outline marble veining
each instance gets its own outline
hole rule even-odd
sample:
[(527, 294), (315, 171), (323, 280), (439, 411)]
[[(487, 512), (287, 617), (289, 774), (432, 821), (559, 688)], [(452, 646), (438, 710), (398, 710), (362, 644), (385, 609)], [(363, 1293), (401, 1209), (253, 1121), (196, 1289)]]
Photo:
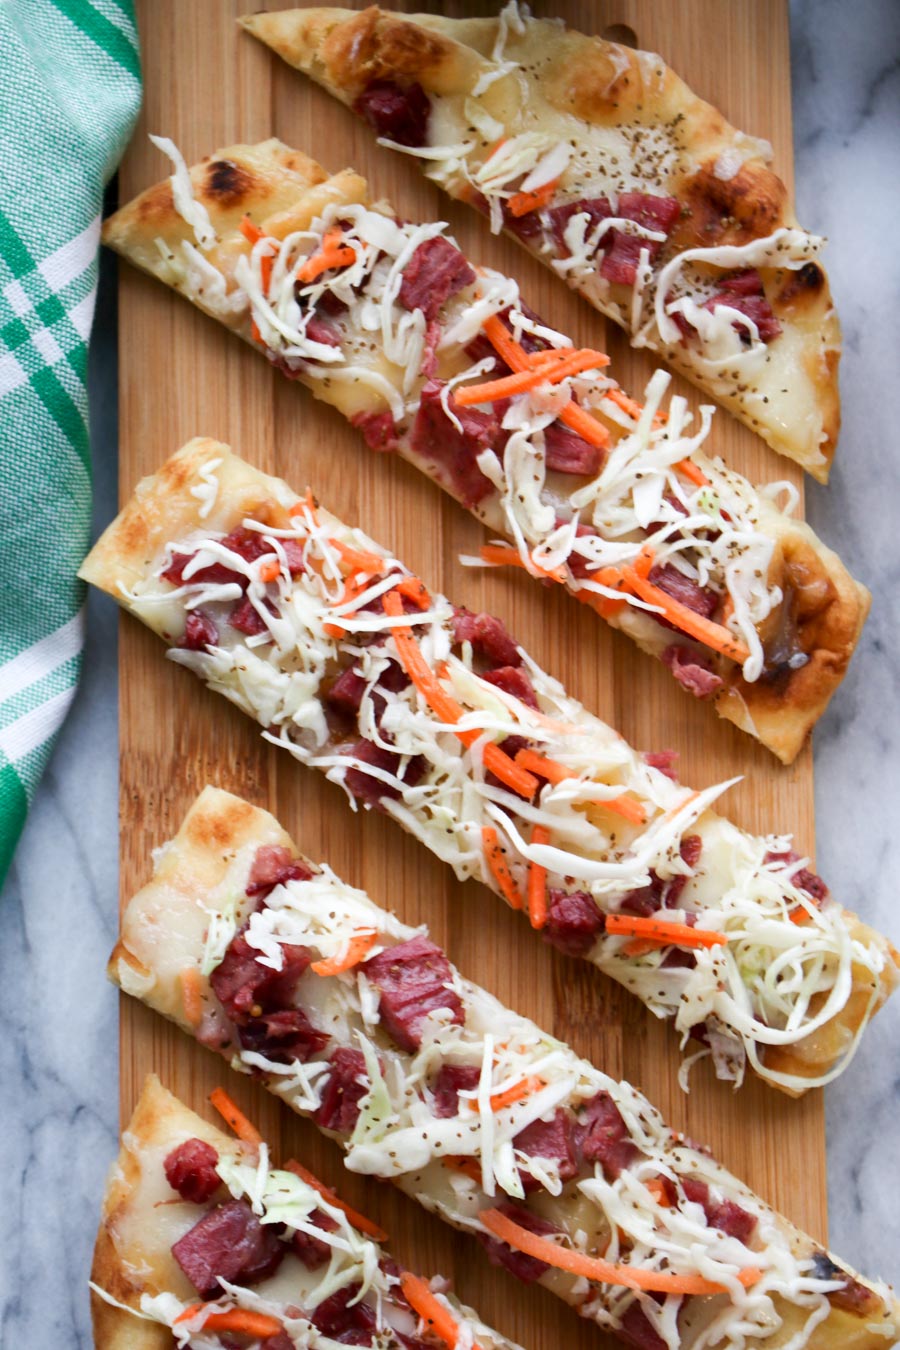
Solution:
[[(826, 259), (844, 328), (843, 392), (844, 430), (830, 489), (809, 486), (809, 515), (815, 527), (874, 592), (873, 612), (848, 678), (816, 734), (818, 866), (837, 893), (900, 943), (896, 879), (900, 873), (900, 698), (894, 672), (900, 668), (900, 482), (893, 458), (900, 408), (896, 361), (900, 343), (900, 273), (895, 252), (900, 203), (900, 7), (895, 0), (791, 0), (791, 19), (798, 216), (833, 240)], [(0, 1344), (41, 1350), (92, 1345), (85, 1287), (103, 1178), (117, 1147), (117, 1022), (114, 990), (98, 977), (114, 939), (117, 886), (116, 626), (113, 603), (91, 595), (84, 680), (27, 824), (2, 900), (4, 941), (0, 950), (0, 1074), (4, 1103), (0, 1166), (6, 1189), (5, 1221), (0, 1230)], [(831, 1239), (835, 1250), (866, 1272), (900, 1279), (900, 1126), (900, 1074), (895, 1053), (898, 1009), (893, 1007), (869, 1029), (854, 1067), (827, 1091)], [(113, 268), (104, 266), (90, 367), (97, 526), (110, 520), (116, 501), (116, 406)]]

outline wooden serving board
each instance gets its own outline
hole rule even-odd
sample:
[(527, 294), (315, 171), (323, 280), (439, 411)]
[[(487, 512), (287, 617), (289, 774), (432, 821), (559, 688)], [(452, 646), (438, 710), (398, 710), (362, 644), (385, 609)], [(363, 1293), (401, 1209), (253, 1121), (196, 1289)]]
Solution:
[[(457, 883), (449, 871), (384, 816), (349, 813), (341, 790), (264, 744), (251, 722), (164, 659), (159, 640), (125, 617), (120, 637), (121, 891), (123, 902), (149, 877), (150, 851), (173, 833), (193, 797), (209, 781), (273, 810), (302, 848), (414, 924), (425, 921), (464, 972), (562, 1038), (607, 1071), (641, 1086), (675, 1126), (702, 1142), (818, 1240), (826, 1237), (824, 1123), (820, 1092), (796, 1103), (754, 1081), (735, 1094), (700, 1065), (689, 1097), (677, 1088), (677, 1039), (638, 1003), (587, 965), (565, 960), (539, 941), (481, 886)], [(484, 533), (466, 512), (401, 460), (372, 454), (344, 421), (176, 296), (122, 264), (120, 294), (120, 422), (122, 499), (173, 450), (198, 432), (221, 438), (263, 468), (314, 490), (329, 508), (391, 547), (422, 578), (460, 603), (497, 612), (534, 656), (640, 749), (678, 748), (683, 779), (697, 788), (742, 772), (724, 807), (745, 826), (762, 831), (795, 831), (805, 850), (813, 848), (813, 769), (808, 751), (789, 769), (676, 687), (666, 671), (564, 594), (538, 588), (525, 576), (465, 570), (457, 555), (476, 551)], [(518, 275), (531, 305), (580, 343), (607, 348), (620, 382), (639, 397), (653, 363), (512, 243), (491, 237), (481, 220), (422, 180), (415, 165), (378, 147), (351, 114), (236, 28), (242, 0), (138, 0), (146, 94), (143, 116), (121, 171), (121, 201), (164, 176), (168, 166), (147, 140), (148, 131), (173, 137), (190, 163), (221, 146), (277, 135), (335, 170), (351, 163), (407, 218), (448, 219), (468, 256)], [(122, 999), (121, 1104), (124, 1122), (149, 1070), (201, 1112), (210, 1089), (222, 1079), (284, 1158), (290, 1150), (389, 1230), (395, 1255), (418, 1271), (445, 1273), (485, 1318), (532, 1350), (606, 1345), (606, 1337), (540, 1289), (526, 1288), (489, 1266), (478, 1249), (384, 1185), (344, 1173), (338, 1150), (314, 1129), (129, 998)], [(661, 52), (692, 86), (742, 129), (773, 141), (779, 173), (792, 181), (788, 16), (785, 0), (561, 0), (534, 8), (590, 32), (628, 24), (641, 46)], [(717, 418), (713, 445), (755, 481), (801, 477), (723, 411)], [(450, 1), (449, 13), (486, 13), (497, 0), (466, 6)], [(697, 395), (676, 380), (696, 408)]]

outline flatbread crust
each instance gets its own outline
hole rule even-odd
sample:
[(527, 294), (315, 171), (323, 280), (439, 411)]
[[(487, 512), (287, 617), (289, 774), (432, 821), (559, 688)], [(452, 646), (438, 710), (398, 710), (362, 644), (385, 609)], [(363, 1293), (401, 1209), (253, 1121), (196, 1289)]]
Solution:
[[(793, 628), (798, 645), (810, 658), (800, 669), (782, 668), (775, 678), (746, 682), (736, 664), (719, 657), (716, 670), (725, 683), (711, 699), (719, 715), (760, 740), (784, 763), (792, 763), (845, 674), (869, 610), (870, 592), (852, 577), (834, 552), (824, 545), (805, 522), (792, 519), (761, 500), (759, 529), (777, 540), (770, 572), (771, 582), (793, 597)], [(366, 181), (350, 169), (329, 177), (314, 161), (273, 139), (255, 146), (226, 146), (190, 169), (196, 199), (207, 209), (219, 240), (204, 257), (224, 278), (230, 295), (237, 261), (250, 247), (237, 227), (245, 214), (277, 237), (308, 226), (329, 202), (368, 204)], [(194, 233), (175, 208), (169, 180), (148, 189), (105, 223), (103, 241), (141, 268), (160, 279), (253, 345), (249, 312), (229, 309), (221, 293), (169, 260)], [(335, 405), (348, 419), (373, 408), (371, 391), (356, 382), (310, 382), (311, 393)], [(496, 493), (471, 510), (493, 531), (506, 534), (508, 528)], [(454, 496), (452, 487), (409, 449), (407, 436), (397, 451)], [(657, 658), (661, 650), (636, 637), (636, 641)], [(607, 621), (620, 628), (622, 621), (615, 616)]]
[[(290, 528), (290, 509), (301, 499), (287, 484), (252, 467), (220, 442), (198, 436), (175, 453), (156, 474), (142, 480), (116, 520), (107, 528), (82, 566), (80, 576), (109, 593), (168, 642), (176, 641), (184, 621), (180, 602), (133, 608), (125, 593), (147, 580), (159, 565), (167, 543), (184, 539), (199, 529), (229, 533), (248, 515), (275, 528)], [(886, 940), (845, 909), (843, 914), (853, 936), (867, 946), (873, 944), (885, 954), (885, 965), (877, 981), (861, 964), (853, 964), (854, 990), (840, 1014), (811, 1036), (790, 1046), (763, 1048), (764, 1064), (775, 1072), (812, 1080), (821, 1078), (839, 1062), (864, 1024), (887, 1000), (900, 978), (900, 956)], [(205, 518), (200, 516), (201, 502), (196, 494), (203, 467), (215, 462), (219, 488)], [(193, 866), (225, 868), (229, 859), (223, 843), (223, 855), (216, 861), (208, 851), (190, 852)], [(229, 809), (245, 818), (248, 831), (256, 818), (246, 803), (237, 803)], [(338, 523), (320, 504), (316, 511), (324, 524)], [(229, 845), (240, 821), (236, 820), (227, 829)], [(710, 810), (701, 817), (701, 822), (721, 819)], [(190, 880), (202, 885), (215, 878), (199, 876)], [(288, 843), (286, 835), (270, 842)], [(196, 924), (202, 925), (203, 915), (198, 913)], [(169, 875), (165, 865), (159, 876)], [(799, 1090), (786, 1088), (794, 1096)]]
[[(176, 836), (158, 853), (154, 878), (129, 901), (123, 916), (121, 936), (109, 962), (110, 978), (196, 1038), (198, 1033), (185, 1016), (178, 973), (186, 964), (197, 965), (203, 949), (203, 915), (198, 925), (199, 902), (214, 910), (222, 882), (230, 895), (240, 890), (247, 874), (248, 852), (256, 845), (280, 843), (302, 858), (278, 822), (267, 812), (223, 791), (208, 786), (194, 802)], [(888, 1317), (858, 1316), (836, 1306), (805, 1343), (807, 1350), (880, 1350), (900, 1336), (900, 1304), (894, 1301)], [(804, 1318), (794, 1304), (778, 1303), (784, 1319), (783, 1336), (765, 1344), (774, 1350), (802, 1327)], [(788, 1235), (795, 1250), (810, 1252), (817, 1245), (781, 1216), (769, 1211), (777, 1226)], [(563, 1272), (550, 1272), (550, 1288), (567, 1301), (578, 1302), (578, 1289)], [(397, 1184), (421, 1200), (422, 1175), (399, 1175)], [(292, 1104), (281, 1078), (265, 1080), (266, 1086)], [(202, 977), (205, 1000), (215, 1003), (206, 977)], [(841, 1267), (868, 1288), (875, 1288), (845, 1266)], [(896, 1325), (892, 1336), (886, 1333), (891, 1316)], [(229, 886), (226, 879), (233, 867), (235, 880)]]
[[(492, 58), (499, 31), (500, 19), (452, 19), (426, 14), (400, 16), (373, 6), (361, 12), (327, 8), (247, 15), (241, 22), (247, 30), (350, 107), (372, 81), (393, 81), (405, 88), (414, 83), (442, 101), (428, 133), (430, 145), (476, 142), (470, 170), (483, 162), (497, 138), (495, 131), (478, 139), (466, 101), (474, 102), (511, 137), (529, 129), (546, 132), (574, 145), (596, 147), (594, 174), (579, 161), (580, 181), (562, 187), (553, 204), (605, 195), (617, 181), (613, 163), (633, 167), (628, 186), (680, 200), (683, 212), (659, 258), (660, 266), (686, 249), (749, 245), (783, 228), (799, 229), (785, 185), (769, 165), (772, 147), (731, 127), (718, 110), (698, 97), (658, 56), (569, 30), (558, 20), (529, 18), (507, 23), (502, 59), (517, 63), (512, 70)], [(766, 295), (784, 332), (768, 347), (765, 367), (748, 378), (703, 369), (696, 345), (663, 340), (654, 324), (640, 341), (719, 401), (780, 452), (796, 460), (819, 481), (827, 481), (841, 422), (837, 375), (842, 339), (825, 272), (815, 260), (794, 271), (771, 265), (762, 256), (757, 263), (767, 280)], [(598, 295), (597, 276), (565, 272), (566, 282), (632, 334), (630, 287), (614, 286)], [(431, 158), (421, 166), (455, 198), (473, 200), (470, 181), (452, 167), (442, 176)], [(510, 232), (545, 264), (562, 256), (543, 235)], [(487, 76), (491, 83), (474, 95)]]

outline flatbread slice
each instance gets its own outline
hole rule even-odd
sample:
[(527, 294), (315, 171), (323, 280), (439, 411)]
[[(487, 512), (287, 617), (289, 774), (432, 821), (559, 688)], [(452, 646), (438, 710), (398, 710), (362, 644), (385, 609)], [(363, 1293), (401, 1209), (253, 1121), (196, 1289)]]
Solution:
[(659, 56), (577, 33), (560, 20), (535, 18), (512, 2), (494, 19), (450, 19), (435, 15), (402, 16), (385, 10), (303, 9), (248, 15), (244, 27), (362, 116), (385, 143), (415, 159), (433, 182), (487, 214), (495, 232), (505, 229), (641, 346), (658, 354), (817, 479), (827, 481), (841, 420), (837, 378), (842, 339), (826, 276), (818, 260), (825, 241), (798, 226), (786, 187), (770, 166), (772, 146), (731, 127), (714, 107), (698, 98)]
[(378, 1232), (295, 1162), (278, 1167), (264, 1144), (235, 1139), (190, 1110), (151, 1075), (146, 1081), (107, 1184), (94, 1255), (91, 1281), (94, 1342), (97, 1350), (171, 1350), (176, 1345), (228, 1350), (246, 1346), (269, 1350), (368, 1344), (383, 1350), (446, 1350), (447, 1342), (416, 1313), (415, 1304), (436, 1315), (443, 1329), (455, 1329), (460, 1344), (478, 1344), (485, 1350), (520, 1350), (454, 1299), (398, 1267), (356, 1221)]
[(869, 594), (805, 525), (705, 451), (710, 414), (694, 427), (681, 397), (662, 403), (669, 377), (657, 371), (642, 408), (607, 378), (603, 353), (572, 352), (570, 340), (544, 325), (523, 302), (514, 279), (471, 266), (438, 224), (398, 223), (386, 205), (369, 206), (366, 183), (349, 169), (330, 178), (319, 165), (274, 140), (255, 146), (230, 146), (188, 171), (181, 163), (172, 179), (148, 190), (105, 223), (104, 240), (135, 264), (166, 282), (263, 352), (280, 371), (341, 411), (376, 450), (397, 452), (438, 483), (513, 547), (487, 546), (485, 560), (515, 563), (539, 580), (555, 579), (667, 666), (683, 689), (714, 702), (718, 713), (759, 739), (785, 763), (791, 763), (845, 673), (869, 608)]
[(81, 572), (165, 640), (169, 655), (254, 718), (269, 741), (341, 785), (351, 805), (383, 810), (452, 867), (459, 878), (480, 878), (562, 952), (589, 960), (638, 995), (657, 1017), (672, 1019), (691, 1053), (706, 1046), (720, 1075), (741, 1081), (746, 1063), (770, 1083), (795, 1094), (829, 1081), (845, 1069), (867, 1023), (895, 987), (900, 958), (888, 942), (839, 905), (786, 837), (753, 837), (710, 809), (729, 783), (694, 792), (676, 782), (665, 757), (643, 756), (573, 699), (518, 646), (497, 618), (469, 613), (428, 588), (380, 545), (212, 440), (192, 440), (146, 480), (92, 550)]
[(670, 1130), (639, 1091), (606, 1075), (460, 974), (422, 929), (411, 930), (328, 870), (301, 858), (274, 817), (229, 794), (208, 787), (195, 802), (176, 837), (157, 853), (154, 877), (128, 904), (109, 972), (120, 985), (266, 1086), (341, 1144), (349, 1170), (388, 1179), (448, 1222), (478, 1237), (492, 1261), (527, 1283), (537, 1282), (631, 1346), (686, 1350), (734, 1346), (742, 1335), (763, 1350), (881, 1350), (900, 1336), (900, 1308), (887, 1288), (859, 1278), (769, 1207), (707, 1153)]

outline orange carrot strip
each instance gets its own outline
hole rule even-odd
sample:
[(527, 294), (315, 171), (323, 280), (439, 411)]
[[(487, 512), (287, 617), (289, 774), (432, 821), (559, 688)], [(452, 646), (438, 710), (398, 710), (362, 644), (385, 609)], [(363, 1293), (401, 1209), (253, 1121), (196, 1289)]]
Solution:
[(251, 319), (251, 337), (254, 342), (258, 344), (262, 344), (262, 339), (260, 331), (255, 319)]
[(522, 899), (505, 858), (496, 829), (490, 826), (482, 826), (482, 843), (488, 865), (501, 892), (512, 909), (519, 910), (523, 907)]
[(567, 349), (548, 358), (548, 353), (539, 353), (539, 359), (530, 368), (489, 382), (457, 388), (454, 394), (456, 402), (462, 407), (484, 402), (491, 402), (525, 392), (543, 383), (557, 384), (567, 377), (597, 367), (602, 367), (609, 364), (609, 357), (605, 354), (588, 349), (571, 351)]
[(548, 182), (532, 190), (517, 193), (508, 199), (507, 205), (508, 209), (513, 216), (518, 218), (545, 206), (551, 201), (560, 180), (557, 176)]
[(482, 1180), (482, 1169), (479, 1163), (472, 1157), (451, 1156), (443, 1158), (443, 1165), (449, 1169), (460, 1173), (469, 1177), (480, 1185)]
[[(529, 865), (527, 888), (527, 907), (529, 919), (533, 928), (540, 929), (545, 926), (548, 916), (548, 909), (546, 884), (547, 872), (546, 868), (532, 861)], [(531, 844), (547, 845), (550, 840), (550, 832), (548, 827), (536, 824), (532, 828)]]
[(281, 570), (281, 563), (276, 559), (263, 565), (260, 569), (260, 579), (264, 582), (270, 582), (276, 580), (280, 574)]
[[(255, 245), (258, 241), (267, 237), (262, 229), (251, 221), (246, 214), (238, 225), (241, 232), (251, 245)], [(271, 278), (272, 269), (274, 260), (271, 253), (261, 254), (260, 260), (261, 278), (263, 292), (267, 297)]]
[(494, 1094), (490, 1097), (490, 1104), (492, 1112), (497, 1112), (526, 1098), (544, 1085), (542, 1080), (535, 1076), (529, 1076), (500, 1093)]
[(623, 578), (633, 592), (646, 601), (660, 608), (667, 619), (683, 632), (739, 664), (743, 664), (749, 656), (749, 648), (721, 625), (692, 610), (643, 577), (633, 565), (625, 565), (622, 570)]
[[(453, 724), (463, 717), (463, 708), (443, 690), (434, 673), (428, 666), (414, 637), (408, 629), (397, 626), (390, 629), (403, 667), (431, 709), (440, 720)], [(528, 799), (534, 796), (538, 788), (537, 779), (519, 767), (496, 744), (487, 743), (482, 754), (484, 766), (520, 795)], [(403, 615), (402, 598), (395, 590), (386, 593), (382, 598), (383, 608), (392, 618)], [(465, 745), (472, 745), (481, 735), (477, 729), (455, 732)]]
[(310, 969), (318, 976), (325, 977), (336, 975), (352, 968), (361, 962), (378, 940), (377, 933), (356, 934), (350, 939), (344, 952), (337, 954), (333, 958), (324, 959), (311, 963)]
[(691, 459), (684, 459), (675, 463), (672, 467), (699, 487), (709, 486), (710, 481), (698, 466)]
[[(282, 1323), (272, 1316), (245, 1309), (237, 1308), (209, 1313), (203, 1324), (203, 1330), (230, 1331), (252, 1336), (258, 1340), (263, 1340), (276, 1336), (283, 1328)], [(189, 1307), (176, 1318), (174, 1325), (186, 1321), (195, 1316), (207, 1305), (200, 1302)]]
[(266, 237), (264, 231), (250, 219), (249, 215), (244, 214), (239, 224), (240, 231), (251, 245), (255, 245), (260, 239)]
[(625, 944), (622, 950), (625, 955), (629, 957), (639, 957), (659, 949), (663, 944), (657, 940), (646, 938), (635, 938)]
[(599, 421), (586, 410), (578, 404), (571, 402), (564, 407), (558, 418), (589, 443), (598, 448), (602, 449), (608, 446), (610, 439), (609, 432)]
[[(512, 546), (502, 545), (483, 545), (480, 550), (482, 560), (492, 565), (504, 565), (517, 566), (525, 569), (526, 565), (519, 551)], [(562, 566), (555, 568), (544, 568), (532, 559), (532, 563), (541, 574), (561, 583), (565, 581), (565, 570)]]
[(421, 580), (413, 576), (409, 576), (401, 579), (394, 588), (400, 594), (410, 600), (423, 610), (428, 609), (432, 603), (432, 599), (427, 589)]
[(620, 389), (616, 388), (610, 388), (604, 392), (604, 396), (612, 402), (637, 422), (643, 412), (643, 406)]
[[(403, 1271), (400, 1276), (400, 1285), (402, 1293), (409, 1304), (418, 1315), (426, 1330), (445, 1343), (451, 1349), (457, 1345), (459, 1337), (459, 1327), (447, 1308), (438, 1301), (424, 1280), (407, 1271)], [(473, 1346), (473, 1350), (479, 1350), (479, 1346)]]
[[(373, 579), (369, 574), (361, 576), (355, 574), (346, 579), (342, 594), (335, 607), (341, 606), (357, 598), (371, 583)], [(331, 637), (339, 638), (345, 635), (346, 629), (338, 622), (324, 622), (323, 627), (324, 631)]]
[(347, 544), (335, 538), (330, 538), (328, 542), (339, 554), (342, 561), (355, 570), (373, 573), (378, 573), (384, 570), (388, 561), (382, 556), (371, 551), (358, 549)]
[(644, 1183), (645, 1188), (653, 1197), (659, 1205), (666, 1207), (671, 1207), (669, 1196), (670, 1195), (669, 1186), (667, 1179), (660, 1177), (647, 1179)]
[[(536, 751), (524, 749), (515, 754), (515, 762), (524, 768), (546, 779), (554, 785), (566, 780), (578, 778), (578, 773)], [(596, 804), (602, 808), (609, 810), (636, 824), (643, 824), (646, 819), (646, 812), (640, 803), (623, 794), (613, 798), (598, 798)]]
[[(496, 1209), (481, 1211), (478, 1217), (483, 1227), (491, 1234), (515, 1249), (553, 1266), (598, 1282), (655, 1292), (695, 1295), (706, 1295), (727, 1292), (725, 1286), (701, 1276), (652, 1271), (623, 1264), (616, 1264), (563, 1247), (520, 1226)], [(758, 1268), (746, 1268), (737, 1275), (742, 1285), (748, 1287), (762, 1277)]]
[(291, 1159), (284, 1163), (284, 1169), (291, 1172), (320, 1194), (332, 1205), (343, 1212), (352, 1226), (380, 1243), (388, 1240), (388, 1235), (382, 1228), (354, 1209), (340, 1198), (332, 1189), (324, 1184), (312, 1173), (295, 1160)]
[(300, 267), (296, 274), (298, 280), (304, 283), (309, 283), (326, 271), (349, 265), (356, 260), (356, 250), (349, 246), (340, 246), (335, 240), (342, 233), (339, 229), (334, 232), (330, 230), (324, 235), (322, 249), (317, 253), (310, 255)]
[(186, 1018), (192, 1027), (198, 1027), (201, 1021), (203, 1013), (202, 996), (202, 984), (199, 970), (194, 966), (182, 969), (179, 975), (182, 993), (182, 999)]
[(634, 936), (668, 945), (710, 948), (727, 943), (728, 938), (725, 933), (709, 930), (701, 930), (679, 922), (626, 914), (607, 914), (605, 922), (606, 934)]
[(254, 1150), (258, 1150), (263, 1141), (261, 1135), (223, 1088), (217, 1087), (210, 1095), (209, 1100), (211, 1104), (220, 1114), (228, 1125), (241, 1141)]

